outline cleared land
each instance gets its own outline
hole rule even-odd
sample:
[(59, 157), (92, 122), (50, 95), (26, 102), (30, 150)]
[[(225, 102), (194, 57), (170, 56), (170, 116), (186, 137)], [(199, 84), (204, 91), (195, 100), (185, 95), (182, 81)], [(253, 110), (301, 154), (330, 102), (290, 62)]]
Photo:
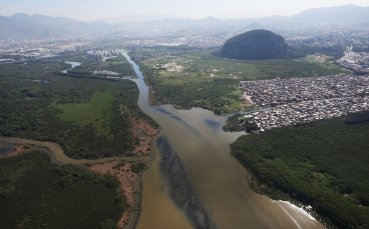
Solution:
[(102, 93), (97, 93), (93, 95), (90, 102), (84, 103), (75, 103), (59, 104), (55, 106), (62, 111), (59, 116), (62, 120), (72, 122), (82, 127), (89, 124), (92, 124), (96, 131), (96, 134), (100, 136), (105, 136), (111, 139), (110, 133), (110, 129), (109, 124), (112, 118), (111, 111), (113, 107), (114, 98), (112, 94), (108, 92)]
[(334, 120), (314, 122), (300, 127), (288, 127), (273, 129), (263, 133), (243, 136), (231, 145), (232, 153), (241, 163), (251, 170), (256, 177), (263, 184), (259, 188), (264, 192), (275, 195), (275, 190), (281, 190), (292, 198), (312, 206), (318, 213), (339, 228), (368, 228), (369, 224), (369, 153), (369, 122), (352, 125), (345, 124), (344, 120)]
[(299, 77), (307, 77), (336, 74), (348, 71), (339, 67), (328, 61), (316, 61), (311, 58), (304, 58), (289, 60), (272, 60), (248, 61), (225, 59), (212, 55), (215, 50), (194, 50), (184, 47), (177, 47), (173, 48), (163, 47), (154, 47), (152, 48), (144, 48), (132, 51), (131, 54), (135, 59), (139, 61), (150, 85), (154, 92), (153, 96), (157, 103), (168, 103), (175, 104), (184, 108), (189, 108), (197, 106), (209, 109), (219, 113), (228, 113), (246, 108), (250, 105), (240, 98), (242, 93), (239, 89), (239, 81), (248, 80)]

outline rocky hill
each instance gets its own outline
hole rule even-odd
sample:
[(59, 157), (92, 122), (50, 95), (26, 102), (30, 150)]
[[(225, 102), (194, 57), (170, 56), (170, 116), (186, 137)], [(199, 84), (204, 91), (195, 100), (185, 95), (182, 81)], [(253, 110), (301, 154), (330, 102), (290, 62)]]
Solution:
[(220, 56), (228, 58), (246, 60), (253, 60), (272, 59), (283, 58), (287, 57), (289, 52), (289, 48), (285, 41), (283, 37), (268, 30), (252, 30), (247, 32), (237, 35), (227, 40), (224, 45), (219, 52)]

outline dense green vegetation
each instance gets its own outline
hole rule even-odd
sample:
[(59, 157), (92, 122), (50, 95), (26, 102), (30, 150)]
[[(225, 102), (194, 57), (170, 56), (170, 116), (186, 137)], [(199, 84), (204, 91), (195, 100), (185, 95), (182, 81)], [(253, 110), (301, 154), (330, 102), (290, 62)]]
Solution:
[(76, 76), (83, 77), (97, 78), (102, 73), (98, 74), (94, 74), (94, 71), (100, 71), (105, 70), (114, 72), (119, 74), (118, 76), (124, 77), (125, 76), (134, 76), (135, 74), (131, 66), (122, 55), (108, 59), (104, 62), (99, 62), (99, 64), (96, 64), (98, 60), (92, 59), (85, 59), (78, 56), (73, 56), (72, 60), (83, 63), (82, 65), (70, 70), (68, 70), (68, 73), (73, 74)]
[(127, 204), (120, 192), (118, 183), (113, 177), (97, 175), (89, 172), (82, 167), (66, 165), (61, 166), (49, 163), (48, 155), (33, 152), (19, 156), (0, 160), (0, 228), (8, 229), (19, 228), (49, 228), (53, 229), (62, 228), (109, 228), (105, 226), (109, 224), (115, 226), (120, 216), (127, 207)]
[(235, 36), (227, 40), (224, 44), (219, 53), (222, 57), (244, 60), (258, 60), (271, 59), (284, 58), (289, 57), (289, 48), (283, 37), (268, 30), (258, 29), (260, 30), (252, 30)]
[[(203, 50), (191, 49), (187, 47), (151, 47), (134, 50), (130, 53), (136, 61), (138, 61), (146, 77), (148, 82), (154, 91), (154, 98), (159, 103), (168, 103), (175, 104), (184, 108), (189, 108), (197, 106), (209, 109), (219, 113), (227, 113), (243, 109), (247, 106), (241, 98), (242, 91), (238, 88), (240, 80), (251, 80), (279, 78), (320, 76), (322, 75), (335, 74), (347, 71), (329, 62), (319, 62), (302, 59), (284, 60), (269, 60), (249, 61), (225, 59), (220, 58), (212, 54), (215, 50)], [(170, 62), (174, 67), (166, 66)]]
[(233, 131), (231, 132), (238, 131), (245, 131), (249, 133), (255, 131), (259, 130), (259, 128), (256, 123), (252, 122), (248, 121), (250, 120), (245, 119), (243, 114), (237, 114), (232, 116), (227, 119), (226, 124), (223, 128), (224, 131)]
[(233, 155), (239, 159), (241, 163), (251, 170), (255, 176), (271, 190), (277, 189), (289, 194), (293, 198), (310, 205), (322, 216), (327, 218), (335, 225), (340, 228), (369, 228), (369, 122), (352, 125), (345, 124), (345, 120), (329, 120), (316, 122), (298, 127), (288, 127), (277, 129), (262, 133), (243, 136), (231, 145)]
[[(45, 140), (57, 142), (62, 146), (66, 154), (74, 158), (96, 158), (120, 155), (128, 155), (138, 141), (134, 139), (130, 131), (131, 125), (131, 118), (141, 118), (153, 123), (148, 117), (141, 112), (137, 105), (138, 90), (134, 82), (128, 80), (116, 81), (78, 77), (73, 77), (59, 74), (60, 71), (68, 67), (63, 61), (80, 61), (96, 68), (100, 68), (103, 63), (79, 54), (71, 53), (61, 57), (49, 60), (28, 62), (24, 64), (0, 64), (0, 136), (16, 136), (44, 141)], [(132, 71), (129, 65), (124, 65), (130, 68), (127, 72)], [(124, 61), (120, 58), (119, 62)]]
[(135, 173), (139, 173), (145, 170), (146, 168), (146, 163), (144, 162), (138, 162), (133, 164), (132, 163), (131, 171)]

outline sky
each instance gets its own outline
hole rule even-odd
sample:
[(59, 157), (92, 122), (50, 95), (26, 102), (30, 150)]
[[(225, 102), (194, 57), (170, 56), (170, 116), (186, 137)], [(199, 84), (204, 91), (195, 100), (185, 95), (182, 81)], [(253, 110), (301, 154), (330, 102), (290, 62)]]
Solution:
[(364, 6), (369, 6), (369, 0), (0, 0), (0, 15), (7, 16), (20, 12), (30, 14), (40, 14), (52, 16), (60, 16), (67, 17), (84, 21), (92, 21), (104, 19), (139, 20), (137, 19), (146, 20), (166, 18), (192, 18), (197, 19), (211, 16), (222, 19), (231, 18), (251, 18), (276, 15), (283, 15), (287, 16), (295, 14), (307, 9), (350, 4), (354, 4)]

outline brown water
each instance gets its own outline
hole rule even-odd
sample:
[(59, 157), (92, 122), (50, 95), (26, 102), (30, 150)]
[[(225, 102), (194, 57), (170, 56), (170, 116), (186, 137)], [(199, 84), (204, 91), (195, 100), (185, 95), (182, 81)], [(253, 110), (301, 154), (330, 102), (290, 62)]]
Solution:
[[(134, 80), (137, 84), (140, 91), (139, 105), (142, 110), (158, 122), (161, 127), (160, 135), (167, 138), (172, 149), (181, 159), (188, 178), (202, 203), (207, 210), (211, 218), (218, 228), (313, 228), (325, 228), (304, 211), (287, 202), (275, 201), (255, 193), (251, 190), (247, 181), (249, 174), (230, 154), (229, 144), (238, 137), (241, 133), (226, 133), (222, 131), (222, 127), (225, 122), (225, 117), (216, 116), (213, 112), (199, 108), (194, 108), (190, 110), (176, 110), (173, 106), (167, 105), (154, 108), (148, 105), (148, 88), (137, 65), (126, 55), (133, 67), (139, 78)], [(160, 153), (154, 144), (154, 151), (156, 156), (152, 162), (149, 170), (144, 174), (143, 183), (142, 209), (137, 228), (142, 229), (152, 228), (169, 229), (193, 228), (182, 211), (176, 207), (168, 193), (168, 184), (160, 169)], [(8, 138), (0, 137), (0, 142), (30, 144), (49, 149), (51, 157), (54, 162), (77, 164), (105, 162), (114, 159), (137, 160), (137, 158), (112, 158), (93, 160), (78, 160), (67, 157), (59, 145), (51, 142), (42, 142), (17, 138)]]
[[(159, 161), (161, 159), (157, 156), (151, 164), (149, 172), (145, 172), (143, 179), (144, 186), (143, 191), (141, 203), (141, 210), (140, 220), (137, 226), (138, 229), (154, 228), (173, 229), (171, 228), (180, 229), (190, 229), (191, 226), (184, 214), (181, 210), (176, 207), (173, 201), (169, 198), (168, 193), (167, 185), (165, 180), (163, 176), (160, 171)], [(153, 149), (156, 155), (158, 150), (155, 144)]]
[[(241, 133), (226, 133), (222, 131), (222, 127), (225, 122), (225, 117), (216, 116), (213, 112), (199, 108), (194, 108), (190, 110), (176, 110), (173, 106), (167, 105), (154, 108), (148, 104), (148, 89), (143, 80), (143, 76), (136, 64), (126, 55), (127, 60), (132, 64), (138, 77), (135, 81), (140, 89), (139, 107), (161, 125), (160, 135), (165, 136), (168, 140), (174, 152), (178, 154), (183, 163), (185, 171), (199, 198), (218, 228), (325, 228), (302, 210), (286, 202), (274, 201), (269, 198), (254, 193), (249, 187), (247, 170), (241, 166), (239, 162), (230, 155), (230, 145)], [(160, 151), (149, 170), (145, 174), (143, 182), (143, 188), (142, 211), (137, 228), (141, 229), (152, 228), (189, 228), (190, 224), (183, 215), (182, 211), (176, 208), (168, 194), (168, 186), (164, 177), (161, 173), (159, 164), (160, 156)]]
[(52, 161), (52, 162), (56, 163), (65, 164), (84, 164), (89, 163), (89, 164), (109, 162), (109, 161), (116, 160), (135, 161), (144, 159), (141, 157), (116, 157), (97, 159), (75, 159), (71, 158), (64, 154), (64, 152), (60, 145), (56, 143), (50, 142), (45, 142), (27, 139), (25, 139), (14, 137), (4, 137), (0, 136), (0, 142), (4, 142), (8, 144), (28, 144), (47, 149), (48, 153), (49, 154)]

